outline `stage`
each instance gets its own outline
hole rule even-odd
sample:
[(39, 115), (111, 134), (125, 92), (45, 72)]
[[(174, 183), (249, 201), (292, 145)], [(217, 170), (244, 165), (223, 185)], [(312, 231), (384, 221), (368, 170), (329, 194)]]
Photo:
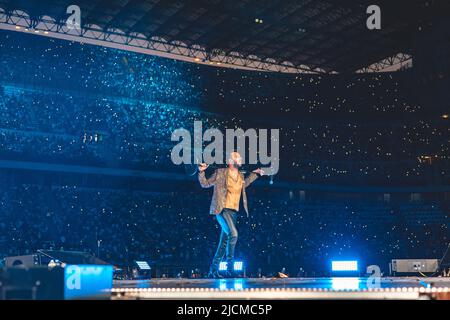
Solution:
[(248, 278), (226, 279), (158, 279), (133, 281), (129, 280), (115, 280), (111, 296), (113, 300), (128, 299), (202, 299), (210, 300), (215, 299), (232, 299), (236, 300), (261, 299), (269, 300), (274, 299), (388, 299), (410, 300), (450, 299), (450, 278), (400, 277), (389, 277), (381, 278), (378, 283), (372, 279), (364, 278), (345, 278), (338, 277), (334, 278)]

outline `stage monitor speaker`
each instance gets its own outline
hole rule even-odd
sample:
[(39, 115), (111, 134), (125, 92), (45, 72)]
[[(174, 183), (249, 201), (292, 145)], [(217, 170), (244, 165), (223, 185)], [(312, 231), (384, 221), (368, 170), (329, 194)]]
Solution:
[(110, 265), (110, 264), (88, 253), (84, 252), (72, 251), (50, 250), (38, 250), (37, 252), (40, 257), (42, 264), (47, 264), (52, 260), (57, 260), (61, 262), (61, 263), (79, 265)]
[(32, 255), (26, 255), (18, 256), (6, 257), (5, 260), (5, 266), (6, 268), (15, 267), (19, 267), (30, 268), (32, 267), (40, 264), (38, 255), (34, 254)]
[(398, 273), (433, 273), (437, 271), (439, 266), (439, 259), (393, 259), (390, 264), (391, 272)]

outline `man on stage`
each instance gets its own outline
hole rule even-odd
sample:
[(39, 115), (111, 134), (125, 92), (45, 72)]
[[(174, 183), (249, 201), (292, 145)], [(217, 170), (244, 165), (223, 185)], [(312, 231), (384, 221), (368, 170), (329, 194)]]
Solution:
[(205, 177), (205, 171), (208, 166), (207, 164), (200, 164), (198, 177), (200, 183), (203, 188), (208, 188), (214, 185), (214, 190), (209, 213), (215, 215), (221, 227), (221, 234), (218, 246), (210, 268), (208, 277), (213, 278), (222, 278), (218, 271), (220, 263), (225, 254), (228, 268), (226, 275), (228, 277), (233, 277), (233, 263), (235, 247), (237, 242), (238, 234), (236, 227), (236, 220), (239, 209), (240, 201), (242, 194), (243, 205), (248, 217), (248, 210), (246, 192), (246, 188), (261, 175), (265, 174), (262, 169), (255, 169), (247, 178), (238, 170), (242, 163), (242, 158), (238, 152), (232, 152), (228, 161), (228, 167), (218, 169), (208, 178)]

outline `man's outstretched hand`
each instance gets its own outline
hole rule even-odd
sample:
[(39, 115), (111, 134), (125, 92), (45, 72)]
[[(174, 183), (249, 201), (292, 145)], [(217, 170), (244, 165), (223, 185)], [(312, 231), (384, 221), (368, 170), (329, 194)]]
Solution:
[(260, 168), (257, 169), (253, 171), (252, 172), (257, 174), (261, 176), (263, 176), (265, 174), (264, 170), (263, 170)]

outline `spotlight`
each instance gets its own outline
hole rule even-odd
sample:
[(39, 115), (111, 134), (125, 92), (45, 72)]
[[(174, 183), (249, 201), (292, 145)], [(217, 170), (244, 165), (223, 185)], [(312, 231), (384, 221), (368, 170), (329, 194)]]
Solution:
[(219, 267), (219, 271), (226, 271), (227, 269), (227, 262), (220, 262)]
[(358, 278), (332, 278), (332, 289), (337, 291), (344, 290), (358, 290), (360, 287), (360, 279)]
[(233, 267), (234, 271), (242, 271), (243, 269), (243, 262), (241, 261), (235, 261)]
[[(244, 265), (243, 261), (235, 261), (233, 264), (233, 270), (238, 273), (244, 272)], [(220, 262), (219, 267), (219, 271), (224, 271), (228, 270), (228, 266), (227, 262)]]
[(358, 270), (358, 262), (355, 260), (349, 260), (347, 261), (332, 261), (332, 270), (333, 272), (337, 271), (352, 272), (352, 271), (357, 272)]
[(235, 279), (231, 281), (230, 281), (226, 279), (220, 279), (219, 282), (219, 289), (222, 290), (234, 289), (235, 290), (242, 290), (243, 288), (243, 280), (241, 279)]
[(227, 290), (227, 283), (226, 279), (220, 279), (219, 282), (219, 289), (222, 290)]
[(233, 285), (233, 289), (236, 290), (242, 290), (243, 288), (243, 280), (241, 279), (235, 279)]

